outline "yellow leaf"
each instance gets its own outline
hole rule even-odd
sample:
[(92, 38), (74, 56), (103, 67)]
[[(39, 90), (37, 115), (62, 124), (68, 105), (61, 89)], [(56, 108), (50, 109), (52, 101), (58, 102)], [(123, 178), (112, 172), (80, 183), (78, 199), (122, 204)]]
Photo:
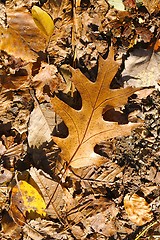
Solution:
[(11, 201), (10, 209), (11, 215), (15, 222), (20, 225), (23, 225), (25, 220), (26, 214), (28, 212), (30, 213), (31, 211), (36, 212), (36, 213), (41, 215), (46, 216), (46, 212), (45, 211), (46, 205), (43, 198), (42, 197), (36, 189), (31, 185), (25, 181), (21, 180), (22, 181), (19, 181), (17, 185), (14, 186), (12, 190)]
[(34, 20), (34, 21), (37, 26), (45, 35), (50, 36), (53, 34), (54, 26), (53, 20), (52, 19), (48, 14), (48, 13), (44, 11), (40, 8), (37, 6), (33, 6), (32, 9), (32, 16)]
[(46, 212), (44, 210), (46, 207), (45, 203), (42, 197), (39, 193), (33, 186), (29, 184), (25, 181), (20, 181), (19, 184), (22, 195), (22, 198), (24, 202), (24, 205), (26, 209), (29, 213), (31, 211), (35, 211), (39, 214), (42, 215), (46, 215)]

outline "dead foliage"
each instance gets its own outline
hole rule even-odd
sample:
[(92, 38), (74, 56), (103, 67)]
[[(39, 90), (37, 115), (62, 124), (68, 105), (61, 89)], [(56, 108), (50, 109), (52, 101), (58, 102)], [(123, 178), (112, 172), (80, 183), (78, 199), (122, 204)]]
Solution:
[(122, 1), (102, 0), (77, 0), (73, 1), (65, 0), (44, 1), (32, 0), (7, 0), (0, 3), (0, 144), (0, 205), (1, 227), (0, 236), (1, 240), (14, 239), (108, 239), (158, 239), (159, 173), (159, 83), (160, 78), (159, 67), (160, 63), (159, 42), (160, 5), (158, 1), (145, 0), (141, 1), (129, 0)]

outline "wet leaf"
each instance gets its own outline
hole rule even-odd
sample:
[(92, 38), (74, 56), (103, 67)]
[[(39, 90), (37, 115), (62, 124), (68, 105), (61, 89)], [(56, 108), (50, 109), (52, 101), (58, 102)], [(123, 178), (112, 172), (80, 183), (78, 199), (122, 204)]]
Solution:
[(32, 16), (37, 26), (45, 35), (50, 36), (53, 34), (54, 26), (53, 20), (52, 19), (47, 12), (43, 11), (42, 9), (37, 6), (33, 6), (32, 9)]

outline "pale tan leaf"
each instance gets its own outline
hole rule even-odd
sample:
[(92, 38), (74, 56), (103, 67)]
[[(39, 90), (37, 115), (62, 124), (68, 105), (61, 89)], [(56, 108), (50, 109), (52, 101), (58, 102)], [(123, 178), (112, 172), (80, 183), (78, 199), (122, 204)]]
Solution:
[(128, 218), (135, 224), (139, 226), (146, 224), (146, 223), (151, 221), (153, 218), (153, 213), (151, 212), (151, 208), (150, 206), (143, 197), (141, 197), (136, 194), (133, 194), (131, 197), (128, 193), (124, 198), (124, 205), (127, 215), (128, 213)]
[(6, 148), (3, 144), (1, 140), (0, 143), (0, 156), (4, 154), (6, 150)]
[(55, 114), (53, 110), (49, 104), (40, 104), (40, 106), (37, 102), (36, 105), (30, 116), (29, 124), (28, 129), (28, 142), (30, 147), (37, 147), (37, 148), (45, 142), (49, 142), (51, 139), (51, 134), (53, 130), (55, 125), (54, 121), (55, 117)]
[(128, 98), (135, 91), (132, 87), (117, 89), (110, 89), (110, 84), (119, 67), (118, 63), (114, 61), (114, 53), (111, 48), (108, 58), (104, 60), (100, 57), (99, 64), (99, 69), (97, 79), (94, 83), (90, 81), (81, 73), (79, 69), (72, 69), (72, 80), (80, 93), (82, 98), (82, 107), (79, 111), (72, 108), (68, 105), (56, 97), (51, 100), (54, 109), (60, 116), (64, 121), (67, 126), (69, 131), (69, 135), (65, 138), (61, 138), (55, 137), (53, 139), (61, 149), (61, 158), (66, 162), (72, 167), (77, 168), (93, 165), (100, 165), (104, 163), (105, 159), (94, 152), (94, 146), (102, 141), (119, 136), (129, 135), (132, 129), (139, 125), (137, 124), (133, 124), (121, 125), (116, 122), (110, 122), (104, 121), (102, 114), (105, 108), (106, 114), (109, 109), (121, 106), (127, 102)]
[(160, 78), (160, 53), (158, 52), (154, 52), (151, 48), (150, 50), (146, 49), (141, 49), (143, 48), (138, 49), (135, 48), (133, 52), (131, 52), (129, 57), (128, 58), (125, 62), (125, 68), (123, 72), (122, 73), (122, 80), (126, 82), (126, 86), (140, 87), (144, 87), (157, 86), (158, 89), (158, 82)]
[(108, 3), (112, 6), (114, 6), (114, 8), (120, 11), (124, 11), (125, 9), (125, 7), (122, 0), (108, 0)]
[(13, 173), (7, 169), (2, 167), (0, 169), (0, 184), (4, 184), (5, 183), (10, 182), (13, 176)]
[(53, 180), (50, 176), (43, 171), (42, 170), (38, 170), (35, 168), (31, 168), (30, 170), (30, 174), (31, 176), (38, 186), (42, 194), (45, 201), (46, 205), (48, 205), (46, 210), (48, 214), (52, 216), (52, 217), (61, 218), (61, 212), (64, 205), (63, 194), (63, 190), (61, 186), (61, 185), (54, 181)]
[[(62, 89), (63, 87), (63, 83), (62, 85), (63, 80), (62, 76), (58, 73), (58, 68), (57, 70), (56, 66), (47, 64), (48, 63), (42, 63), (38, 74), (35, 75), (32, 80), (34, 87), (35, 85), (36, 93), (36, 98), (37, 96), (38, 100), (42, 100), (45, 98), (47, 98), (47, 96), (43, 96), (45, 95), (44, 90), (45, 87), (48, 87), (49, 89), (47, 93), (48, 95), (55, 93), (53, 92), (60, 88)], [(48, 97), (48, 101), (50, 100), (49, 96)]]

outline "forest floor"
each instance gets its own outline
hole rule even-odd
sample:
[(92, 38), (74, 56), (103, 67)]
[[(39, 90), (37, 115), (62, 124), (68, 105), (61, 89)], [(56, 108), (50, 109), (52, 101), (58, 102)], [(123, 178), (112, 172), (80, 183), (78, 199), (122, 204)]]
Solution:
[(111, 1), (101, 0), (77, 0), (73, 1), (65, 0), (9, 0), (0, 2), (0, 145), (0, 240), (7, 240), (13, 239), (18, 240), (55, 240), (101, 239), (112, 240), (160, 240), (159, 215), (160, 191), (160, 174), (159, 170), (160, 158), (160, 10), (160, 1), (138, 0)]

